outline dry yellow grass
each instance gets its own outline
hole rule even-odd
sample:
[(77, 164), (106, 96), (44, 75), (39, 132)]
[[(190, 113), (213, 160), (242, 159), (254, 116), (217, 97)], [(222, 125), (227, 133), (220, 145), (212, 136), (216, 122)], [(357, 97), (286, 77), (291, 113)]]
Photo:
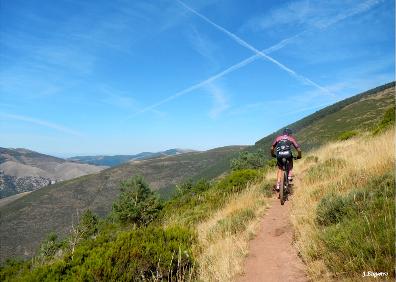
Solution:
[(320, 163), (333, 159), (341, 159), (341, 166), (335, 172), (324, 177), (315, 177), (315, 175), (309, 175), (310, 168), (316, 164), (315, 161), (302, 161), (296, 163), (295, 168), (297, 175), (300, 174), (300, 187), (296, 191), (293, 197), (293, 204), (291, 217), (296, 233), (296, 246), (302, 257), (307, 265), (307, 269), (311, 278), (315, 281), (326, 281), (331, 280), (331, 274), (320, 256), (323, 251), (320, 241), (317, 237), (318, 232), (315, 222), (315, 212), (319, 201), (324, 195), (332, 192), (338, 194), (345, 194), (355, 188), (365, 184), (370, 178), (384, 174), (392, 168), (395, 164), (395, 130), (392, 129), (379, 136), (371, 137), (367, 135), (341, 142), (337, 142), (326, 145), (310, 153), (310, 155), (317, 157)]
[[(243, 261), (248, 251), (248, 244), (250, 239), (254, 236), (261, 218), (268, 206), (265, 196), (260, 190), (261, 183), (251, 185), (240, 194), (233, 195), (224, 207), (218, 211), (208, 220), (198, 224), (197, 228), (199, 244), (200, 248), (197, 260), (199, 266), (198, 277), (198, 281), (229, 281), (237, 274), (242, 272)], [(222, 221), (226, 220), (239, 213), (242, 213), (247, 210), (254, 212), (251, 219), (243, 223), (245, 225), (242, 230), (235, 232), (220, 232), (217, 228)]]

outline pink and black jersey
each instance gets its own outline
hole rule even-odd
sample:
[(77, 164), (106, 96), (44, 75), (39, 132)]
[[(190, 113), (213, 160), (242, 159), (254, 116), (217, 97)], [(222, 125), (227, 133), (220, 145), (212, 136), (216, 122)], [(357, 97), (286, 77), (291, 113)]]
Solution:
[(297, 149), (300, 148), (300, 145), (298, 144), (293, 136), (288, 135), (284, 134), (286, 135), (280, 135), (276, 137), (272, 144), (273, 147), (275, 147), (277, 152), (282, 151), (287, 151), (291, 150), (291, 146), (293, 146)]

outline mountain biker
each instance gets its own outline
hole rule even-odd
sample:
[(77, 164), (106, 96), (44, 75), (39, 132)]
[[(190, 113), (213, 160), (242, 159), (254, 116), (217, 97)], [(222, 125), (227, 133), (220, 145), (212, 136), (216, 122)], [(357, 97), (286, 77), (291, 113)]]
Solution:
[(282, 134), (276, 137), (272, 144), (271, 151), (271, 156), (277, 158), (277, 163), (278, 167), (277, 176), (276, 190), (278, 193), (280, 189), (280, 185), (283, 173), (282, 166), (282, 158), (286, 158), (289, 160), (290, 164), (289, 176), (288, 177), (290, 183), (292, 180), (293, 157), (292, 154), (292, 145), (297, 150), (298, 154), (297, 159), (301, 159), (302, 153), (300, 146), (296, 141), (296, 140), (292, 135), (292, 130), (288, 128), (285, 128)]

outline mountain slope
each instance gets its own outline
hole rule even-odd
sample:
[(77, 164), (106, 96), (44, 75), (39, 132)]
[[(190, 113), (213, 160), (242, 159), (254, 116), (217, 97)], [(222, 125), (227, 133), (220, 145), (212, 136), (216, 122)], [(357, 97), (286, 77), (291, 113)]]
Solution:
[(294, 240), (301, 256), (306, 264), (311, 281), (364, 281), (366, 277), (362, 279), (362, 273), (367, 273), (371, 269), (387, 274), (372, 280), (387, 281), (395, 281), (394, 267), (395, 243), (395, 147), (395, 132), (393, 124), (386, 132), (372, 136), (361, 136), (344, 141), (332, 142), (310, 152), (310, 158), (297, 162), (295, 168), (298, 173), (299, 184), (293, 196), (292, 214), (291, 218), (295, 231)]
[[(376, 125), (382, 117), (384, 110), (395, 104), (395, 81), (378, 87), (338, 102), (287, 126), (293, 130), (296, 137), (304, 150), (306, 150), (317, 147), (329, 141), (333, 141), (343, 132), (351, 130), (364, 130), (369, 129)], [(267, 136), (256, 142), (254, 147), (250, 148), (253, 150), (261, 148), (267, 150), (270, 148), (272, 142), (276, 135), (280, 133), (282, 129)]]
[(116, 166), (129, 161), (146, 159), (160, 157), (178, 155), (184, 153), (194, 152), (194, 150), (174, 149), (169, 149), (169, 150), (158, 152), (143, 152), (138, 154), (132, 155), (125, 155), (103, 156), (79, 156), (68, 158), (68, 160), (77, 162), (82, 163), (97, 165), (108, 166)]
[(23, 192), (27, 192), (39, 189), (52, 183), (77, 177), (84, 175), (98, 172), (104, 169), (103, 167), (72, 162), (66, 160), (24, 149), (9, 149), (0, 147), (0, 198), (2, 198)]
[[(198, 153), (189, 153), (176, 156), (139, 161), (122, 165), (102, 172), (96, 175), (90, 175), (43, 188), (0, 208), (1, 216), (1, 233), (0, 240), (2, 245), (1, 260), (13, 255), (30, 257), (40, 242), (51, 230), (63, 234), (68, 231), (78, 210), (90, 209), (96, 213), (104, 216), (111, 208), (112, 202), (119, 192), (118, 187), (119, 182), (136, 174), (142, 174), (154, 189), (160, 189), (168, 188), (188, 178), (215, 177), (226, 171), (229, 165), (229, 160), (236, 154), (247, 147), (225, 147)], [(371, 127), (381, 119), (384, 109), (394, 104), (394, 83), (392, 83), (345, 100), (326, 108), (291, 125), (303, 147), (303, 151), (331, 140), (344, 131), (357, 128), (366, 129)], [(249, 149), (254, 150), (263, 148), (267, 151), (275, 133), (262, 139)]]
[(143, 175), (153, 189), (159, 189), (165, 187), (170, 187), (184, 180), (200, 175), (205, 175), (205, 170), (219, 163), (220, 167), (224, 167), (224, 163), (237, 153), (247, 147), (241, 146), (230, 146), (202, 152), (196, 152), (161, 158), (137, 161), (105, 170), (97, 174), (89, 175), (48, 186), (33, 192), (19, 199), (0, 208), (1, 218), (1, 232), (0, 236), (1, 248), (1, 260), (14, 255), (29, 257), (35, 252), (39, 244), (49, 232), (55, 231), (59, 234), (64, 234), (68, 232), (72, 223), (76, 222), (76, 218), (79, 211), (89, 209), (102, 216), (107, 214), (111, 209), (112, 203), (119, 193), (119, 182), (137, 174)]

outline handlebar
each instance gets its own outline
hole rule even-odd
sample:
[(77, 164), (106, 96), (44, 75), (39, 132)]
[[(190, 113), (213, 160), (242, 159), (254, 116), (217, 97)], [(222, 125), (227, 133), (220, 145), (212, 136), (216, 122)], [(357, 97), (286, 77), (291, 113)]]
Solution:
[[(293, 159), (295, 160), (302, 159), (294, 156), (293, 156)], [(276, 155), (272, 155), (273, 158), (276, 158)]]

